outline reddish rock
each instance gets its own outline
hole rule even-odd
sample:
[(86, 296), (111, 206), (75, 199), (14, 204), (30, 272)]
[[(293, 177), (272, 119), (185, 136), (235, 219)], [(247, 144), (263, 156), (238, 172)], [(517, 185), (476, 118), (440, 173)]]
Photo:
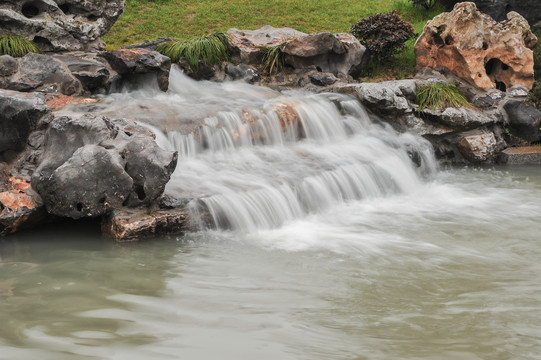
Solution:
[(29, 227), (44, 219), (46, 215), (39, 196), (31, 189), (29, 182), (21, 178), (11, 177), (1, 186), (0, 198), (0, 235), (5, 235), (16, 232), (22, 228)]
[(95, 103), (99, 100), (91, 98), (77, 97), (62, 95), (46, 94), (46, 105), (52, 109), (56, 109), (64, 107), (68, 105), (73, 105), (86, 104)]
[(108, 216), (103, 219), (102, 224), (102, 232), (104, 236), (111, 238), (119, 242), (136, 241), (146, 238), (173, 233), (179, 233), (191, 228), (185, 211), (182, 207), (173, 209), (150, 211), (147, 209), (119, 209), (115, 210)]
[(541, 147), (537, 146), (529, 146), (527, 147), (507, 148), (498, 154), (497, 162), (509, 165), (541, 165)]
[(475, 130), (465, 135), (458, 144), (458, 149), (465, 158), (472, 162), (481, 162), (485, 161), (493, 156), (496, 150), (497, 144), (496, 138), (492, 132), (486, 132), (479, 130)]
[(537, 39), (531, 31), (527, 21), (520, 14), (513, 12), (507, 13), (507, 20), (498, 23), (489, 16), (478, 11), (476, 5), (470, 2), (464, 2), (455, 5), (452, 12), (442, 13), (427, 23), (422, 34), (415, 44), (415, 50), (418, 70), (424, 67), (445, 67), (462, 79), (481, 89), (486, 90), (494, 88), (505, 90), (515, 85), (522, 85), (531, 89), (534, 83), (533, 68), (533, 53), (531, 49), (536, 44)]

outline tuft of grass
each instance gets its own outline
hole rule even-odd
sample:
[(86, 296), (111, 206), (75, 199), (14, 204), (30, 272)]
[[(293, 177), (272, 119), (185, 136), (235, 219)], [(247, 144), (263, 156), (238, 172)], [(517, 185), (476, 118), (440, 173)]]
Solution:
[(458, 87), (450, 84), (436, 83), (419, 87), (416, 96), (416, 102), (419, 106), (419, 111), (420, 111), (426, 108), (438, 110), (442, 110), (448, 107), (464, 107), (475, 108), (473, 104), (470, 103), (462, 93)]
[(263, 71), (269, 75), (272, 75), (276, 73), (282, 72), (284, 68), (284, 54), (281, 49), (282, 48), (282, 44), (277, 46), (267, 47), (260, 47), (264, 54), (262, 59)]
[(541, 80), (537, 81), (536, 80), (532, 89), (529, 93), (527, 99), (527, 101), (538, 109), (541, 110)]
[(9, 55), (15, 57), (22, 57), (31, 52), (36, 53), (40, 53), (40, 50), (34, 42), (23, 37), (18, 36), (14, 35), (0, 35), (0, 55)]
[(199, 71), (201, 65), (208, 67), (220, 63), (229, 59), (228, 48), (229, 36), (224, 33), (215, 33), (208, 36), (193, 39), (186, 41), (171, 41), (160, 45), (156, 50), (160, 53), (171, 58), (171, 61), (187, 66), (191, 72), (195, 72)]

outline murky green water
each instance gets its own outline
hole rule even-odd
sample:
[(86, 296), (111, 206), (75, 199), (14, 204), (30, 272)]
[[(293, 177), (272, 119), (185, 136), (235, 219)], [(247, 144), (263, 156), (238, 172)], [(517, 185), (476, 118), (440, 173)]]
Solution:
[(541, 359), (541, 167), (526, 168), (458, 169), (443, 171), (416, 192), (345, 204), (321, 213), (297, 219), (277, 229), (251, 233), (211, 232), (164, 238), (135, 244), (116, 245), (99, 237), (97, 228), (49, 229), (0, 240), (0, 359), (413, 359)]

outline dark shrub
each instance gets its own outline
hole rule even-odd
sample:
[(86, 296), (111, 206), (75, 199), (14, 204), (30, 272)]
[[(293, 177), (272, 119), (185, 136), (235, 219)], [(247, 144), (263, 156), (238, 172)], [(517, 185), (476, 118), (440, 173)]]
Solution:
[(389, 13), (381, 13), (375, 14), (367, 18), (362, 19), (351, 27), (351, 32), (370, 52), (371, 56), (382, 61), (387, 61), (394, 55), (403, 51), (407, 48), (405, 44), (406, 41), (416, 36), (413, 28), (408, 22), (404, 21), (397, 15), (396, 10)]

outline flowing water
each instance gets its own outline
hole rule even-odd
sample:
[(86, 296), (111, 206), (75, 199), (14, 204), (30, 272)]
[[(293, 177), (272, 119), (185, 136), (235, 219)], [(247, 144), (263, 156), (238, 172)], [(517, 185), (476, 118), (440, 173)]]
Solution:
[(179, 151), (179, 163), (166, 192), (185, 199), (193, 217), (200, 216), (199, 231), (132, 244), (117, 245), (101, 238), (95, 224), (65, 226), (17, 235), (0, 242), (0, 359), (541, 359), (541, 224), (541, 171), (539, 167), (437, 168), (429, 144), (413, 135), (398, 135), (376, 119), (371, 119), (355, 99), (342, 95), (282, 92), (235, 83), (195, 83), (174, 71), (168, 95), (150, 87), (105, 97), (96, 112), (134, 118), (155, 132), (162, 148)]

